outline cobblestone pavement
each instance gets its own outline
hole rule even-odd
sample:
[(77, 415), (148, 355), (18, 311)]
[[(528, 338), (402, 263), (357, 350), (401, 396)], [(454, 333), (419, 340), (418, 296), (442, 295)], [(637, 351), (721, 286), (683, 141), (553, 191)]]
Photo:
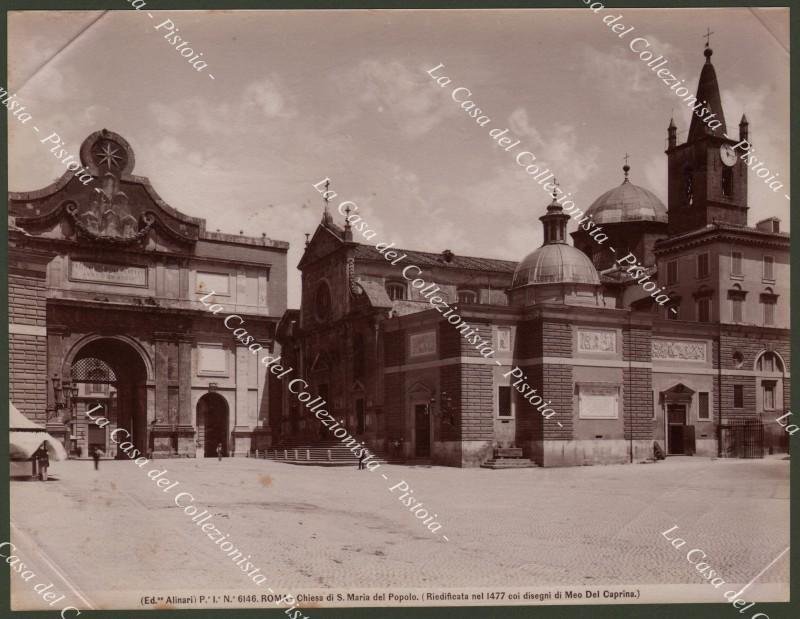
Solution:
[[(447, 587), (692, 583), (704, 582), (685, 559), (687, 549), (703, 548), (713, 568), (730, 583), (747, 583), (789, 544), (789, 462), (777, 456), (762, 460), (714, 460), (703, 458), (672, 458), (660, 463), (548, 469), (494, 470), (384, 465), (374, 472), (345, 468), (303, 467), (252, 459), (156, 460), (141, 469), (132, 462), (102, 462), (98, 473), (88, 461), (57, 462), (51, 469), (57, 482), (11, 482), (12, 521), (17, 528), (67, 574), (84, 591), (108, 591), (123, 586), (145, 593), (156, 584), (163, 589), (246, 589), (253, 584), (173, 502), (177, 491), (191, 492), (200, 508), (213, 513), (213, 523), (267, 575), (269, 586), (289, 588)], [(429, 532), (387, 488), (404, 479), (443, 526), (437, 535)], [(788, 553), (759, 580), (763, 582), (788, 582)], [(167, 469), (165, 477), (180, 484), (166, 493), (145, 475), (149, 469)], [(677, 552), (660, 534), (676, 524), (687, 545)]]

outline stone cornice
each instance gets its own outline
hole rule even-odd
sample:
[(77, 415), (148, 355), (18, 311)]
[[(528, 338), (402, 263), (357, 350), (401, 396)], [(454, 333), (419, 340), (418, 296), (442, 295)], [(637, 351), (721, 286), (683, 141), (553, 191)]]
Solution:
[(683, 250), (715, 242), (734, 242), (784, 250), (788, 252), (790, 247), (790, 238), (788, 234), (763, 231), (748, 227), (742, 227), (723, 224), (713, 224), (701, 229), (675, 237), (657, 241), (654, 248), (654, 255), (663, 256)]

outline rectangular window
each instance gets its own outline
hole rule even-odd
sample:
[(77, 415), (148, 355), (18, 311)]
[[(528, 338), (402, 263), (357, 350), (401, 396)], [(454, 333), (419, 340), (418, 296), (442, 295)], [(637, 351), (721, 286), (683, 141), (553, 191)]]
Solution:
[(675, 285), (678, 281), (678, 260), (670, 260), (667, 264), (667, 285)]
[(743, 275), (742, 270), (742, 253), (737, 251), (731, 252), (731, 275), (735, 277), (740, 277)]
[(703, 279), (709, 277), (709, 253), (704, 253), (697, 256), (697, 279)]
[(709, 393), (707, 392), (698, 392), (698, 419), (703, 420), (710, 420)]
[(774, 257), (770, 256), (763, 256), (763, 279), (769, 281), (774, 281)]
[(764, 319), (764, 326), (773, 326), (775, 321), (775, 303), (771, 301), (766, 301), (763, 303)]
[(503, 417), (512, 417), (511, 402), (511, 386), (498, 386), (498, 416)]
[(731, 300), (732, 314), (732, 321), (738, 323), (743, 321), (742, 315), (743, 307), (743, 302), (741, 298), (735, 298)]
[(764, 410), (776, 410), (776, 381), (765, 381), (762, 383), (763, 393), (763, 406)]
[(697, 320), (700, 322), (710, 322), (711, 318), (710, 317), (711, 301), (707, 298), (703, 298), (698, 300), (697, 305)]
[(733, 408), (743, 408), (743, 385), (738, 384), (733, 386)]

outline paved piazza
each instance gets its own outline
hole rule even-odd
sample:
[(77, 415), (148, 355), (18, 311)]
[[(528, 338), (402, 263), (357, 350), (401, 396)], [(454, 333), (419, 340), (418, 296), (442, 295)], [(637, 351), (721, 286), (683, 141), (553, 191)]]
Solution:
[[(155, 460), (142, 470), (130, 462), (102, 462), (98, 473), (88, 461), (57, 462), (51, 469), (59, 481), (41, 482), (12, 481), (12, 540), (32, 557), (44, 556), (84, 592), (110, 590), (124, 586), (145, 593), (157, 583), (164, 589), (247, 589), (250, 582), (172, 501), (179, 490), (191, 492), (202, 509), (208, 507), (216, 524), (268, 576), (267, 585), (292, 589), (418, 587), (529, 586), (564, 584), (701, 583), (701, 579), (685, 559), (685, 551), (699, 546), (727, 582), (748, 582), (789, 544), (789, 462), (779, 456), (757, 461), (674, 458), (659, 463), (550, 469), (492, 470), (384, 465), (374, 472), (343, 468), (303, 467), (252, 459), (198, 460)], [(404, 479), (443, 525), (439, 535), (430, 534), (387, 489)], [(166, 477), (181, 484), (166, 495), (144, 473), (150, 468), (167, 469)], [(767, 572), (760, 582), (788, 582), (789, 561), (786, 555)], [(683, 553), (675, 551), (660, 534), (677, 523), (687, 544)]]

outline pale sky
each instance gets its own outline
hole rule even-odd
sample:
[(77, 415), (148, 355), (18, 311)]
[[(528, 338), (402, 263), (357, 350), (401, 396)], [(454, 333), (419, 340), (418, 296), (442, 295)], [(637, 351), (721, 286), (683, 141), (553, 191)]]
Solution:
[[(746, 112), (755, 153), (787, 185), (776, 194), (751, 172), (749, 178), (750, 222), (777, 215), (789, 229), (789, 98), (788, 9), (607, 9), (596, 16), (576, 0), (576, 9), (549, 10), (171, 11), (152, 13), (127, 10), (105, 12), (17, 12), (9, 14), (9, 88), (34, 116), (25, 126), (10, 116), (9, 189), (16, 192), (41, 189), (65, 170), (39, 139), (58, 131), (74, 155), (87, 134), (105, 127), (124, 136), (135, 150), (135, 174), (149, 177), (161, 197), (184, 214), (205, 218), (209, 229), (289, 241), (289, 306), (299, 306), (299, 261), (306, 233), (314, 230), (321, 216), (321, 198), (311, 184), (330, 176), (337, 200), (354, 200), (381, 240), (420, 250), (519, 260), (542, 243), (539, 218), (549, 200), (540, 187), (489, 136), (489, 130), (508, 128), (524, 146), (556, 173), (563, 189), (574, 194), (577, 206), (585, 210), (598, 195), (622, 182), (622, 155), (630, 153), (631, 181), (655, 192), (666, 204), (666, 128), (673, 113), (683, 141), (691, 112), (627, 46), (634, 36), (644, 36), (694, 94), (703, 60), (704, 34), (708, 25), (729, 135), (736, 136), (742, 111)], [(153, 26), (169, 17), (209, 67), (196, 72)], [(480, 128), (449, 96), (454, 86), (465, 86), (492, 123)], [(619, 14), (633, 33), (620, 40), (601, 19)], [(441, 63), (453, 83), (441, 89), (425, 71)]]

